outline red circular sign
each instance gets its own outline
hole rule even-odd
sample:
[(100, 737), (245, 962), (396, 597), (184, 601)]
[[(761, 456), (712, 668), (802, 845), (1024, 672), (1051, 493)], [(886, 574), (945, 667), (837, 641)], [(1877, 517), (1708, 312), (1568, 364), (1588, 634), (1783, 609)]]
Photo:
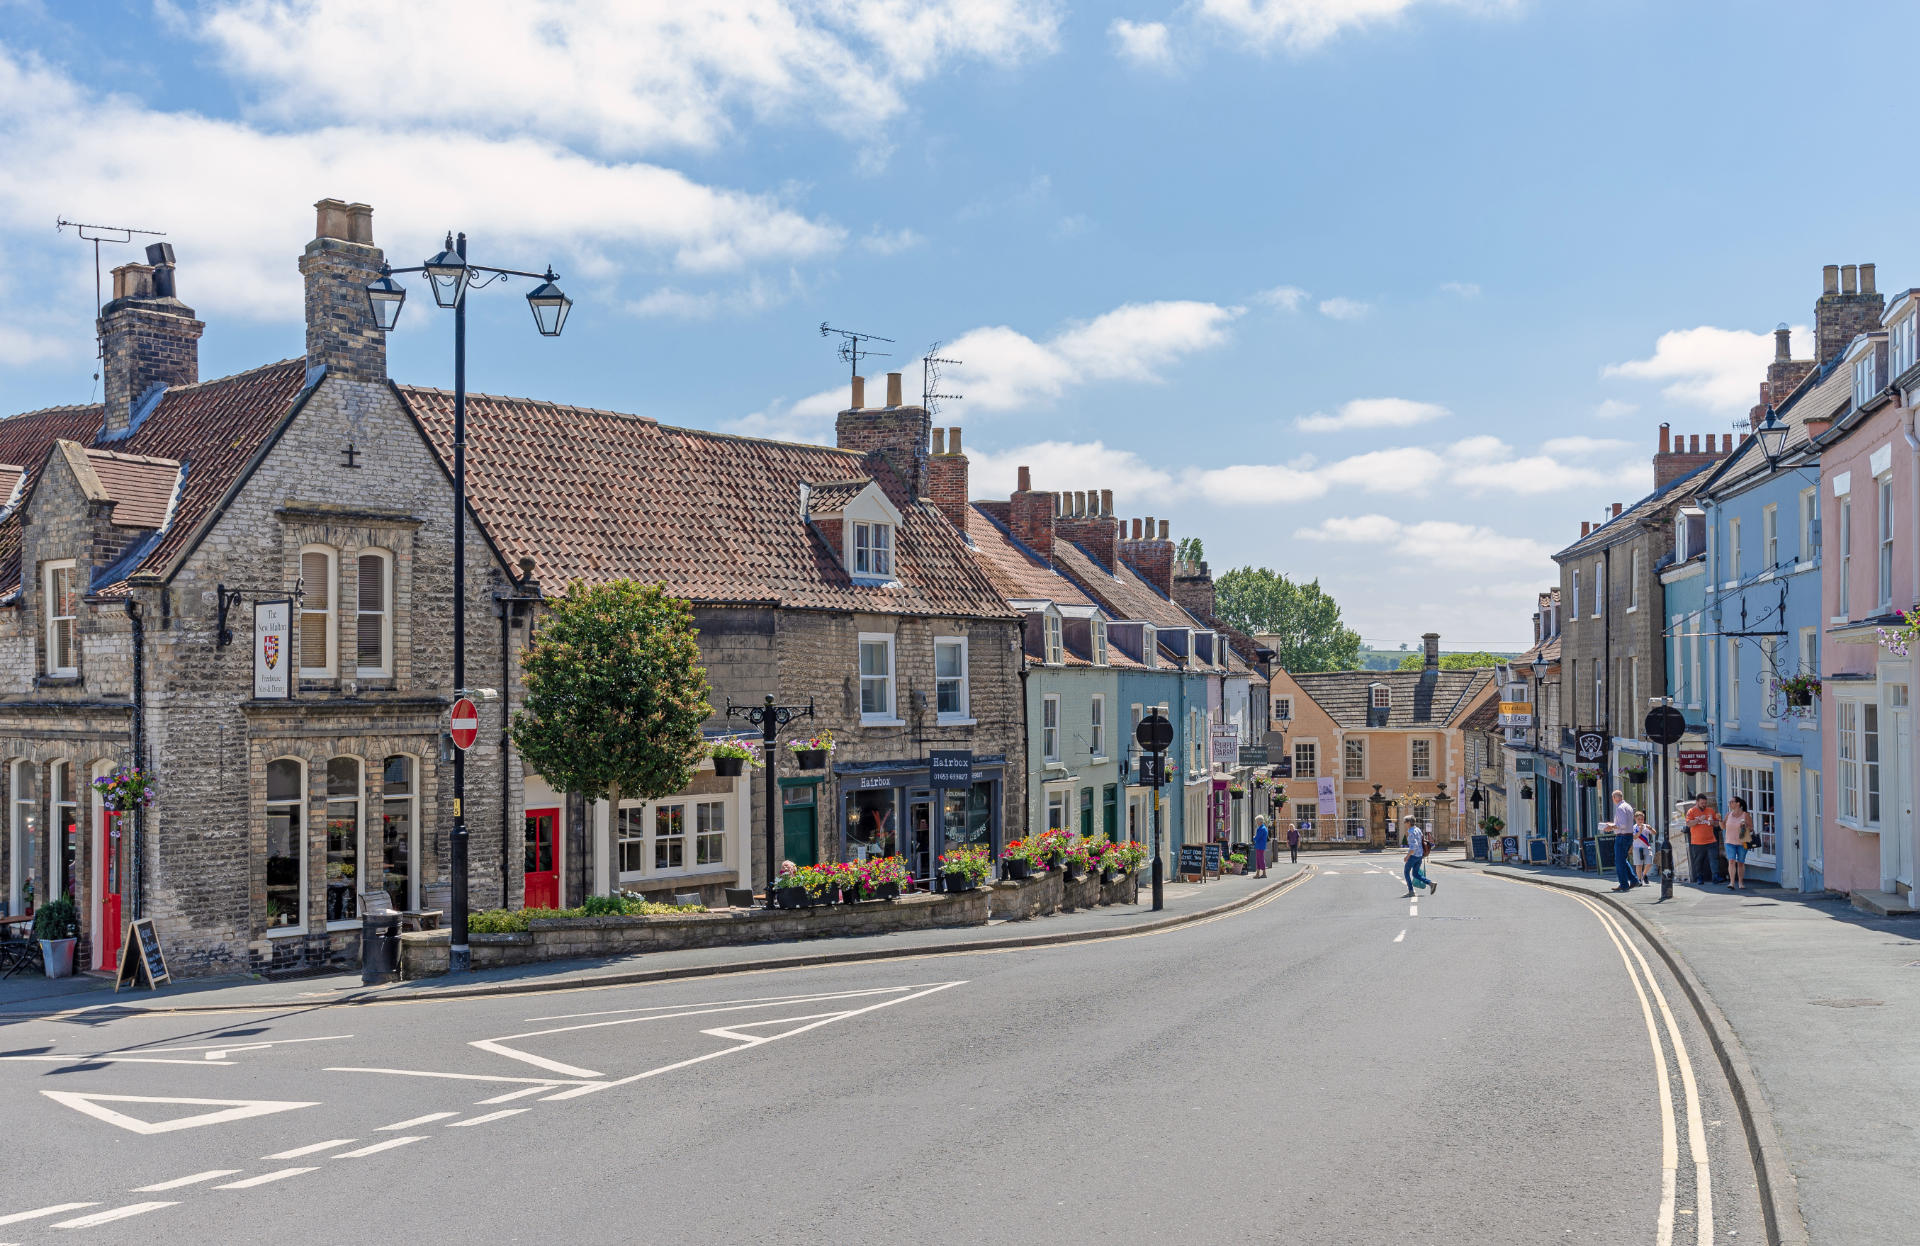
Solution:
[(450, 717), (451, 736), (455, 746), (464, 751), (470, 749), (477, 739), (479, 728), (477, 708), (469, 698), (461, 697), (452, 706)]

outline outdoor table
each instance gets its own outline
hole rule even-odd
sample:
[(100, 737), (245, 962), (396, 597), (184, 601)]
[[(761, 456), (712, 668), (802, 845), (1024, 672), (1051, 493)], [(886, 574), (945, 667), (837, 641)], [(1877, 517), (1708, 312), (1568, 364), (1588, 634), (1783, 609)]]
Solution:
[[(23, 925), (30, 926), (34, 919), (31, 914), (0, 917), (0, 939), (13, 938), (16, 934), (14, 927)], [(24, 938), (25, 934), (18, 936)]]

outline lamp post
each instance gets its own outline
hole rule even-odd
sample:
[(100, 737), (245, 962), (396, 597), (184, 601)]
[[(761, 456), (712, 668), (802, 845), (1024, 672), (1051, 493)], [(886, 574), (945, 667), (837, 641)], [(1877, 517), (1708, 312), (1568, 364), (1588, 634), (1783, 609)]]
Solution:
[(813, 718), (815, 714), (812, 699), (804, 706), (777, 706), (773, 693), (767, 693), (761, 706), (736, 706), (729, 701), (726, 711), (728, 718), (740, 717), (761, 728), (765, 777), (765, 810), (764, 827), (767, 864), (766, 869), (765, 908), (775, 908), (775, 884), (780, 857), (777, 848), (778, 789), (775, 750), (778, 729), (787, 725), (797, 718)]
[[(1450, 830), (1456, 829), (1451, 826), (1454, 820), (1452, 807), (1449, 801), (1447, 784), (1443, 781), (1437, 784), (1437, 801), (1435, 809), (1435, 819), (1436, 824), (1440, 821), (1439, 814), (1441, 810), (1445, 809)], [(1449, 843), (1453, 840), (1454, 836), (1449, 834)]]
[[(468, 262), (466, 234), (448, 235), (443, 250), (421, 265), (397, 269), (383, 264), (380, 276), (364, 287), (376, 330), (386, 334), (394, 329), (405, 300), (405, 290), (392, 278), (397, 274), (421, 272), (427, 279), (437, 307), (454, 310), (454, 457), (452, 679), (456, 699), (467, 696), (465, 662), (465, 434), (466, 292), (518, 275), (541, 283), (526, 296), (540, 335), (555, 338), (561, 332), (573, 302), (559, 290), (551, 266), (542, 274), (476, 265)], [(449, 869), (451, 889), (450, 973), (471, 969), (469, 938), (469, 834), (464, 814), (465, 748), (456, 748), (453, 757), (454, 786), (453, 823), (449, 838)]]

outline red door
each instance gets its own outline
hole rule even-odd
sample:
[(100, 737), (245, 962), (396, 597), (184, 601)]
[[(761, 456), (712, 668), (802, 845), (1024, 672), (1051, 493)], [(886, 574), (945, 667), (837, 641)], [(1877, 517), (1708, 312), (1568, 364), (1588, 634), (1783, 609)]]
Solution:
[(95, 932), (99, 950), (97, 968), (112, 970), (118, 965), (122, 937), (121, 900), (123, 877), (124, 838), (119, 824), (122, 814), (109, 811), (102, 814), (100, 834), (95, 857), (101, 889), (101, 917), (99, 930)]
[(557, 859), (555, 844), (559, 810), (555, 808), (528, 810), (525, 817), (525, 861), (524, 906), (528, 908), (559, 908), (559, 897)]

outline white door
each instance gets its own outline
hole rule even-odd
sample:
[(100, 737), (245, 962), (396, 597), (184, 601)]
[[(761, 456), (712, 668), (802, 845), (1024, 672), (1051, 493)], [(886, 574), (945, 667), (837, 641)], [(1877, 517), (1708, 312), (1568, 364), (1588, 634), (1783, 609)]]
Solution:
[(1883, 889), (1890, 890), (1911, 889), (1913, 878), (1913, 840), (1915, 829), (1911, 745), (1910, 710), (1903, 707), (1890, 710), (1892, 761), (1890, 769), (1892, 781), (1883, 815), (1881, 840)]
[(1802, 890), (1802, 833), (1803, 807), (1801, 797), (1801, 764), (1793, 761), (1783, 761), (1777, 797), (1779, 804), (1776, 821), (1775, 844), (1781, 886), (1786, 890)]

